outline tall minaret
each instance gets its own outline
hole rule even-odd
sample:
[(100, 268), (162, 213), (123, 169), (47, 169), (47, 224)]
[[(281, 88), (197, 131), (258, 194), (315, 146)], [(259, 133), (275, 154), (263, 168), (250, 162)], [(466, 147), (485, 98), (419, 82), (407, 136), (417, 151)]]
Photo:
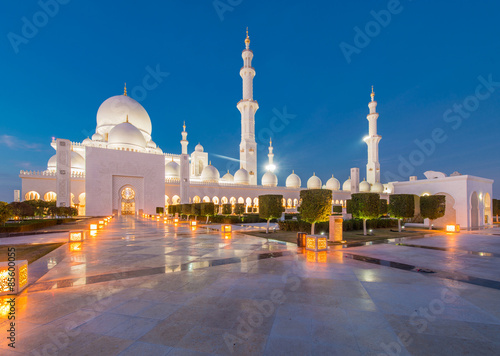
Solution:
[(367, 116), (367, 120), (369, 121), (369, 132), (368, 137), (365, 138), (368, 148), (368, 159), (366, 177), (367, 182), (373, 185), (374, 184), (380, 181), (380, 165), (379, 160), (378, 145), (382, 137), (377, 134), (377, 120), (379, 115), (376, 111), (377, 103), (374, 99), (375, 95), (372, 85), (371, 101), (368, 105), (370, 112)]
[(180, 158), (180, 194), (181, 204), (189, 204), (189, 188), (190, 184), (189, 171), (189, 164), (188, 145), (186, 128), (185, 121), (183, 125), (182, 139), (180, 142), (182, 146), (182, 152)]
[(268, 156), (268, 165), (266, 166), (266, 170), (272, 172), (276, 169), (276, 167), (273, 162), (274, 155), (273, 152), (272, 139), (270, 139), (269, 153)]
[(241, 132), (240, 155), (240, 165), (248, 171), (250, 175), (250, 185), (257, 185), (257, 145), (255, 139), (255, 114), (259, 107), (257, 101), (253, 100), (253, 79), (255, 75), (255, 70), (251, 64), (253, 57), (253, 52), (249, 49), (250, 41), (247, 27), (247, 36), (245, 40), (246, 48), (242, 53), (242, 57), (244, 61), (244, 65), (240, 71), (240, 75), (243, 81), (243, 99), (237, 103), (237, 107), (241, 114)]

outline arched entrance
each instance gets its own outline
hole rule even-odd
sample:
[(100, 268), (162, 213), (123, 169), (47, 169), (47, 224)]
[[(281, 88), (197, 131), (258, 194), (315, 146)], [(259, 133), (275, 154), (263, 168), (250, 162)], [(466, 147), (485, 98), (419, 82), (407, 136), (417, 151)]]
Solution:
[(471, 228), (477, 228), (479, 225), (479, 205), (478, 196), (476, 192), (473, 192), (471, 196), (471, 201), (470, 205), (471, 207), (470, 214)]
[(492, 223), (491, 201), (491, 198), (488, 192), (484, 196), (484, 210), (485, 224), (488, 225)]
[(128, 186), (127, 186), (122, 189), (120, 194), (121, 200), (121, 214), (124, 215), (135, 215), (135, 191), (132, 187)]

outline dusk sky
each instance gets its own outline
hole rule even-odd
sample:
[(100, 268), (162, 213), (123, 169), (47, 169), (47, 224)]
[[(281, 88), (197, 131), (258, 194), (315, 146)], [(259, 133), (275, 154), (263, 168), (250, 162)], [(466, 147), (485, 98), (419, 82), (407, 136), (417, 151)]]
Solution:
[[(102, 102), (112, 96), (121, 94), (126, 81), (129, 95), (141, 103), (152, 118), (152, 138), (165, 153), (180, 153), (182, 123), (186, 120), (190, 154), (199, 141), (222, 176), (228, 168), (233, 174), (240, 165), (232, 159), (239, 158), (240, 116), (236, 104), (242, 98), (241, 69), (246, 26), (249, 28), (255, 68), (254, 97), (261, 107), (256, 115), (256, 132), (258, 144), (259, 184), (267, 161), (267, 144), (272, 133), (279, 186), (293, 170), (301, 177), (303, 188), (314, 171), (324, 182), (333, 174), (342, 182), (346, 180), (352, 167), (359, 167), (362, 180), (366, 174), (367, 148), (362, 139), (368, 133), (367, 108), (373, 84), (378, 104), (378, 133), (383, 137), (379, 144), (382, 182), (407, 179), (412, 174), (424, 179), (424, 171), (441, 171), (448, 175), (455, 172), (494, 179), (494, 198), (500, 198), (500, 27), (498, 23), (500, 5), (498, 1), (329, 1), (314, 2), (229, 0), (211, 1), (94, 1), (42, 0), (1, 3), (0, 130), (0, 201), (13, 201), (13, 189), (21, 189), (20, 170), (46, 170), (48, 159), (56, 152), (50, 147), (51, 137), (81, 141), (95, 132), (97, 110)], [(144, 89), (144, 78), (156, 70), (157, 80), (149, 91)]]

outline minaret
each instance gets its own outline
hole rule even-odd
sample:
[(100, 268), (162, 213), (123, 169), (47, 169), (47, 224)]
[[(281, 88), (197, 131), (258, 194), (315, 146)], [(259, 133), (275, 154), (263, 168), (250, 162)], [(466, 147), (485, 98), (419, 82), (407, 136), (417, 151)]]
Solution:
[(180, 157), (180, 194), (181, 204), (189, 204), (189, 189), (190, 185), (189, 170), (189, 164), (188, 145), (186, 128), (185, 121), (183, 125), (183, 130), (181, 134), (183, 139), (180, 142), (182, 146), (182, 153)]
[(250, 185), (257, 185), (257, 145), (255, 139), (255, 114), (259, 107), (257, 101), (253, 100), (253, 79), (255, 75), (255, 70), (252, 66), (253, 52), (249, 49), (250, 41), (247, 27), (247, 36), (245, 40), (246, 48), (242, 53), (242, 57), (244, 61), (244, 65), (239, 72), (243, 82), (243, 99), (237, 103), (237, 107), (241, 114), (241, 132), (240, 155), (240, 165), (248, 171), (250, 175)]
[(273, 162), (274, 155), (273, 152), (272, 139), (270, 139), (269, 153), (268, 156), (268, 165), (266, 166), (266, 170), (272, 172), (276, 169), (276, 167)]
[(368, 159), (366, 177), (367, 182), (373, 185), (374, 184), (380, 181), (380, 165), (379, 160), (378, 145), (382, 137), (377, 134), (377, 120), (379, 115), (376, 111), (377, 103), (374, 99), (375, 95), (372, 85), (371, 101), (368, 105), (370, 112), (367, 116), (367, 120), (369, 121), (369, 132), (368, 137), (365, 138), (368, 148)]

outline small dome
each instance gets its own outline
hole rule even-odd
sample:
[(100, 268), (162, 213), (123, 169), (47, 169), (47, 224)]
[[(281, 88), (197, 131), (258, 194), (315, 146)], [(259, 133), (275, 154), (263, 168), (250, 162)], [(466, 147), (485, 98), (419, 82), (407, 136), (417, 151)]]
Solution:
[(92, 137), (92, 140), (95, 141), (102, 141), (104, 140), (103, 136), (99, 133), (96, 132)]
[(376, 183), (372, 185), (371, 190), (372, 192), (379, 193), (383, 193), (384, 189), (384, 185), (379, 182), (376, 182)]
[(57, 163), (57, 154), (55, 154), (48, 160), (48, 164), (47, 166), (48, 170), (53, 171), (57, 170), (56, 169)]
[(109, 133), (115, 126), (119, 125), (125, 121), (127, 116), (129, 117), (129, 122), (137, 128), (141, 133), (146, 141), (150, 141), (152, 128), (150, 117), (142, 105), (130, 97), (125, 95), (118, 95), (107, 99), (100, 106), (97, 113), (97, 124), (96, 131), (102, 135)]
[(350, 178), (344, 182), (342, 188), (343, 191), (351, 191), (351, 180)]
[(308, 179), (307, 184), (307, 188), (310, 189), (321, 189), (322, 185), (322, 183), (319, 177), (315, 176), (315, 172), (313, 175), (313, 176)]
[(157, 148), (157, 146), (155, 142), (151, 140), (148, 142), (147, 143), (147, 147), (150, 148)]
[(90, 145), (92, 142), (93, 141), (89, 138), (87, 138), (83, 140), (82, 144), (85, 145)]
[(85, 159), (79, 154), (77, 152), (71, 151), (71, 170), (74, 171), (74, 170), (81, 171), (85, 171)]
[(278, 181), (277, 177), (274, 173), (270, 172), (267, 172), (263, 175), (262, 180), (262, 185), (264, 186), (275, 187), (278, 185)]
[(332, 174), (332, 177), (328, 180), (326, 184), (326, 188), (331, 190), (334, 191), (339, 191), (340, 189), (340, 183)]
[(225, 182), (229, 182), (233, 183), (234, 181), (234, 177), (233, 175), (229, 173), (229, 171), (222, 177), (222, 181)]
[(156, 147), (154, 150), (156, 153), (161, 154), (164, 152), (160, 149), (162, 148)]
[(204, 150), (203, 146), (199, 143), (195, 146), (195, 151), (198, 152), (203, 152)]
[(146, 146), (146, 141), (143, 135), (140, 130), (133, 125), (128, 122), (124, 122), (118, 125), (117, 125), (109, 132), (108, 139), (108, 148), (123, 148), (136, 149), (143, 150)]
[(219, 172), (215, 167), (210, 164), (210, 165), (204, 167), (202, 172), (201, 175), (201, 180), (204, 182), (213, 182), (215, 183), (219, 181), (220, 176)]
[(241, 168), (235, 173), (234, 178), (234, 183), (239, 184), (249, 184), (250, 178), (248, 171), (243, 168)]
[(180, 168), (179, 164), (172, 160), (172, 161), (167, 163), (165, 166), (165, 177), (168, 178), (179, 178), (180, 176)]
[(300, 188), (301, 184), (301, 180), (299, 176), (292, 171), (292, 174), (289, 175), (286, 180), (286, 187), (289, 188)]
[[(85, 159), (79, 154), (77, 152), (71, 151), (71, 171), (85, 172)], [(47, 167), (49, 171), (56, 171), (57, 167), (57, 154), (55, 154), (49, 159)]]
[(364, 180), (360, 183), (359, 187), (359, 191), (362, 192), (370, 192), (371, 188), (371, 185), (365, 180)]

